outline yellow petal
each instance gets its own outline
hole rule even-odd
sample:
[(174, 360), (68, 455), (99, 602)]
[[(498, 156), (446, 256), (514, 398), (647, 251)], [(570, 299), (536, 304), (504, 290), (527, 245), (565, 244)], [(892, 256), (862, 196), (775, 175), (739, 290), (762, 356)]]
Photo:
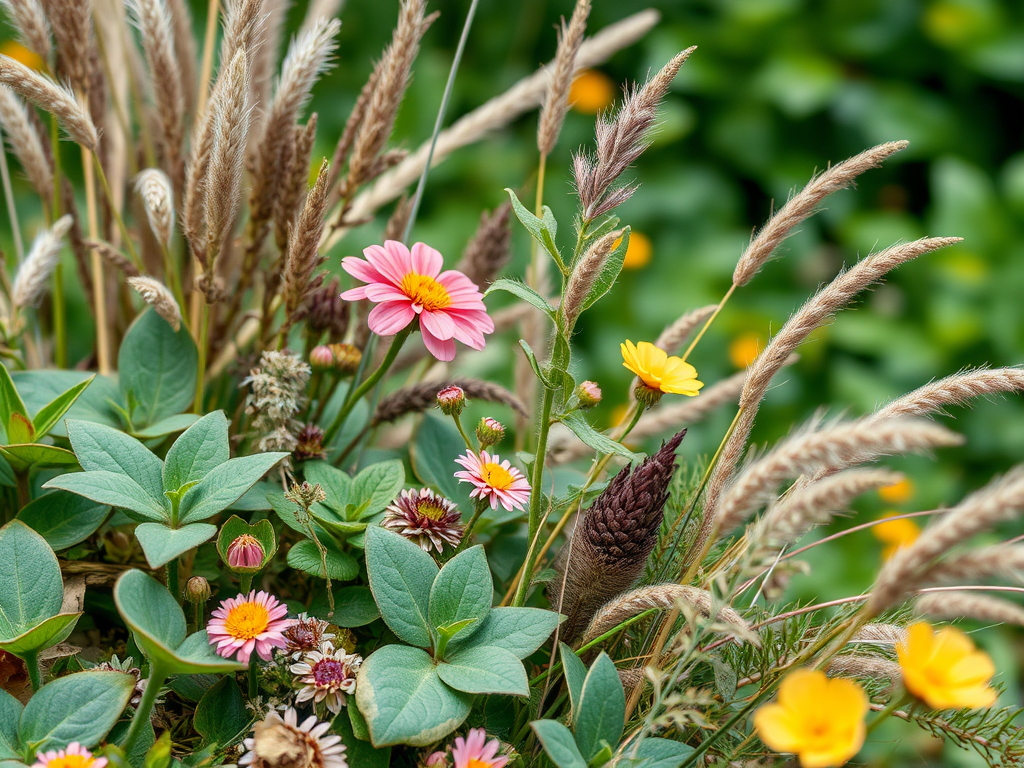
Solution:
[(828, 679), (823, 671), (800, 668), (788, 673), (781, 683), (779, 691), (779, 703), (792, 712), (804, 715), (810, 715), (820, 710), (822, 700), (827, 694)]
[(813, 749), (805, 749), (799, 753), (801, 767), (806, 768), (830, 768), (843, 765), (856, 755), (864, 743), (866, 732), (866, 725), (861, 721), (857, 726), (846, 731), (832, 734), (830, 739), (815, 744)]
[(847, 723), (854, 725), (858, 722), (862, 721), (869, 708), (869, 700), (863, 688), (852, 680), (840, 678), (834, 678), (827, 681), (827, 699), (831, 716), (839, 725)]
[(760, 739), (771, 749), (778, 752), (797, 753), (805, 743), (805, 737), (802, 731), (801, 724), (785, 707), (779, 704), (767, 704), (755, 711), (753, 718), (754, 726)]

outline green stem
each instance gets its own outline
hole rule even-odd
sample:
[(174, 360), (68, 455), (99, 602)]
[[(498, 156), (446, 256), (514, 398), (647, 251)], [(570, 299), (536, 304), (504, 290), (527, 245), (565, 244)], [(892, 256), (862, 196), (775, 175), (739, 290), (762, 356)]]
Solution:
[(904, 704), (910, 700), (910, 696), (905, 691), (900, 694), (894, 692), (891, 696), (889, 702), (867, 726), (866, 732), (869, 734), (875, 730), (878, 726)]
[(38, 691), (41, 686), (41, 674), (38, 659), (38, 652), (34, 651), (30, 652), (26, 652), (22, 658), (25, 663), (30, 679), (31, 685), (33, 692)]
[(453, 419), (458, 431), (462, 437), (467, 448), (471, 452), (476, 452), (476, 451), (470, 439), (465, 431), (460, 418), (458, 415), (453, 414)]
[(19, 509), (23, 508), (31, 502), (31, 491), (28, 471), (15, 471), (15, 475), (17, 492)]
[(110, 208), (133, 263), (140, 271), (145, 269), (136, 251), (129, 233), (114, 199), (107, 179), (98, 156), (93, 151), (92, 156), (97, 174)]
[(181, 595), (179, 581), (179, 563), (176, 557), (166, 564), (166, 585), (168, 590), (180, 605), (181, 600)]
[(204, 628), (205, 609), (206, 601), (200, 601), (193, 604), (194, 614), (195, 630), (197, 631)]
[(67, 344), (67, 326), (62, 264), (58, 263), (54, 270), (53, 277), (52, 300), (53, 324), (55, 339), (55, 365), (61, 369), (66, 368), (68, 363)]
[(250, 658), (250, 662), (248, 670), (248, 695), (250, 699), (255, 699), (258, 695), (257, 655), (254, 653)]
[(240, 591), (243, 595), (247, 595), (251, 590), (253, 578), (253, 574), (249, 573), (243, 573), (239, 575), (240, 581)]
[(413, 330), (412, 324), (395, 336), (381, 365), (364, 381), (357, 387), (349, 392), (342, 407), (326, 431), (324, 437), (324, 445), (330, 444), (333, 438), (337, 435), (354, 406), (381, 380), (396, 358), (404, 343)]
[(167, 673), (159, 664), (151, 660), (149, 678), (141, 700), (133, 718), (122, 748), (126, 754), (131, 754), (133, 746), (141, 734), (145, 725), (149, 723), (152, 709), (158, 694), (166, 679)]
[(488, 506), (486, 499), (477, 499), (475, 506), (474, 512), (469, 522), (464, 530), (462, 539), (457, 551), (467, 548), (470, 537), (479, 519), (484, 511)]
[(201, 297), (201, 311), (198, 347), (197, 380), (193, 410), (198, 415), (202, 415), (205, 372), (206, 366), (209, 326), (209, 306), (204, 297)]

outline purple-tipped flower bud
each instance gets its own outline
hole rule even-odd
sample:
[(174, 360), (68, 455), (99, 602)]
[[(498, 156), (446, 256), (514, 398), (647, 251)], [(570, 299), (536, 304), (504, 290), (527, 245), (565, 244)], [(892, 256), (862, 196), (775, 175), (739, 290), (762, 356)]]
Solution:
[(312, 349), (309, 355), (309, 362), (311, 369), (315, 372), (324, 372), (333, 368), (335, 363), (335, 355), (329, 346), (325, 345), (318, 345)]
[(329, 348), (334, 356), (334, 369), (342, 375), (350, 375), (355, 373), (359, 367), (362, 359), (362, 353), (359, 348), (352, 344), (344, 343), (329, 344)]
[(244, 534), (234, 539), (227, 549), (227, 565), (235, 571), (254, 572), (261, 567), (265, 554), (263, 547), (256, 538), (248, 534)]
[(598, 384), (593, 381), (588, 380), (581, 383), (578, 387), (576, 392), (580, 408), (587, 409), (597, 406), (602, 401), (602, 392)]
[(494, 419), (489, 417), (483, 417), (478, 424), (476, 430), (476, 435), (480, 444), (481, 451), (501, 442), (505, 436), (505, 427), (501, 423)]
[(444, 388), (437, 393), (437, 407), (446, 415), (457, 417), (461, 415), (466, 405), (466, 399), (464, 390), (460, 387), (452, 385)]
[(204, 603), (210, 599), (211, 595), (211, 588), (207, 579), (201, 576), (195, 576), (190, 578), (186, 585), (185, 596), (189, 603), (196, 604)]

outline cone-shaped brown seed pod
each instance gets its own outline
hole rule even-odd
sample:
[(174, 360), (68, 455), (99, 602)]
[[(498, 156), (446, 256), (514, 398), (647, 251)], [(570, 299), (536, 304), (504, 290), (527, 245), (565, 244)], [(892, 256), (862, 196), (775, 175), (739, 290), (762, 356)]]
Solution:
[(675, 452), (686, 432), (685, 428), (661, 446), (660, 451), (646, 458), (634, 471), (627, 467), (620, 471), (584, 514), (574, 531), (572, 541), (564, 547), (556, 565), (559, 576), (549, 583), (549, 598), (553, 608), (559, 609), (559, 598), (564, 578), (565, 588), (559, 611), (568, 617), (561, 627), (561, 637), (571, 643), (587, 626), (594, 613), (604, 604), (632, 587), (643, 573), (647, 559), (655, 545), (663, 518), (663, 509), (669, 495), (668, 488), (676, 468)]

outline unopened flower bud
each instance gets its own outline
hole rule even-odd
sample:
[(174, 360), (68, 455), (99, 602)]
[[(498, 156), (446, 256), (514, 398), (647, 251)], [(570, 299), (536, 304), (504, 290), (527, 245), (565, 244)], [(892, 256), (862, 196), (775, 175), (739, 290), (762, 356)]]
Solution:
[(323, 447), (324, 431), (312, 423), (307, 423), (296, 436), (297, 445), (293, 451), (294, 458), (298, 461), (305, 461), (326, 459), (327, 455)]
[(647, 386), (642, 381), (637, 383), (634, 389), (634, 395), (638, 403), (647, 408), (651, 407), (660, 401), (663, 393), (660, 389), (655, 389)]
[(597, 406), (602, 401), (602, 392), (598, 384), (593, 381), (588, 380), (581, 383), (578, 387), (576, 392), (580, 408), (587, 409)]
[(335, 355), (329, 346), (325, 345), (318, 345), (311, 350), (309, 356), (309, 362), (311, 369), (315, 372), (321, 373), (333, 368), (335, 363)]
[(482, 450), (499, 443), (505, 438), (505, 427), (501, 423), (494, 419), (489, 417), (483, 417), (478, 424), (476, 430), (476, 434)]
[(189, 603), (196, 604), (204, 603), (210, 599), (211, 595), (211, 590), (210, 585), (206, 578), (199, 576), (195, 576), (190, 578), (186, 585), (185, 596)]
[(448, 764), (447, 751), (436, 751), (428, 755), (425, 761), (425, 766), (428, 768), (445, 768)]
[(344, 343), (335, 343), (328, 346), (334, 357), (334, 369), (342, 375), (350, 375), (355, 373), (359, 367), (362, 359), (362, 353), (359, 348), (352, 344)]
[(261, 567), (265, 554), (264, 548), (256, 538), (248, 534), (244, 534), (234, 539), (228, 547), (227, 556), (227, 564), (232, 570), (254, 572)]
[(437, 407), (446, 415), (457, 417), (461, 415), (466, 405), (466, 399), (464, 390), (457, 386), (449, 386), (444, 388), (437, 393)]

